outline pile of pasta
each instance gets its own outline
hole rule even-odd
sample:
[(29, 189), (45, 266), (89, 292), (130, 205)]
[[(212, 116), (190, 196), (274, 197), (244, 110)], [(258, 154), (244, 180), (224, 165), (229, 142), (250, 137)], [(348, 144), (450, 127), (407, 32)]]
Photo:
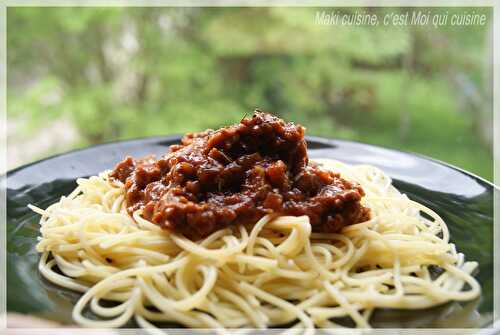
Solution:
[[(86, 179), (77, 179), (78, 186), (71, 194), (44, 210), (33, 206), (33, 210), (41, 215), (39, 240), (37, 249), (41, 254), (39, 270), (46, 279), (58, 285), (83, 294), (73, 309), (74, 322), (87, 327), (121, 327), (133, 318), (140, 327), (150, 328), (168, 322), (195, 328), (264, 328), (289, 324), (310, 333), (316, 328), (336, 328), (341, 326), (335, 319), (349, 317), (358, 328), (370, 328), (370, 315), (377, 308), (422, 309), (452, 301), (472, 300), (480, 295), (480, 286), (471, 274), (477, 266), (477, 262), (467, 262), (450, 241), (446, 224), (434, 211), (408, 198), (391, 185), (391, 179), (376, 167), (366, 165), (350, 166), (334, 160), (322, 159), (315, 161), (326, 169), (340, 172), (343, 178), (360, 183), (367, 194), (361, 202), (371, 209), (371, 220), (344, 228), (339, 234), (312, 233), (308, 217), (266, 216), (251, 226), (238, 225), (218, 230), (202, 240), (193, 241), (183, 236), (168, 232), (142, 218), (139, 210), (131, 217), (126, 210), (124, 184), (108, 179), (108, 171)], [(100, 318), (89, 319), (82, 313), (88, 309)], [(430, 267), (438, 267), (441, 271), (435, 276)], [(102, 301), (115, 301), (111, 305)]]

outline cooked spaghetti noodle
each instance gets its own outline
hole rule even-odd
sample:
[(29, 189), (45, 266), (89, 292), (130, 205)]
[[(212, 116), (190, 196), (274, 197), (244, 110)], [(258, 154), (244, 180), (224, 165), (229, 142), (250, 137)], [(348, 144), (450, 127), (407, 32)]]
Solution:
[[(44, 277), (55, 284), (83, 293), (73, 311), (74, 322), (87, 327), (121, 327), (133, 317), (141, 327), (151, 327), (154, 322), (173, 322), (195, 328), (265, 328), (297, 321), (296, 327), (305, 328), (311, 333), (315, 327), (340, 327), (331, 318), (350, 317), (358, 328), (370, 328), (369, 319), (374, 308), (422, 309), (451, 301), (472, 300), (480, 294), (480, 285), (470, 274), (477, 266), (477, 262), (467, 262), (450, 241), (446, 224), (434, 211), (408, 198), (392, 186), (390, 178), (376, 167), (366, 165), (350, 166), (334, 160), (316, 159), (326, 169), (337, 171), (346, 179), (359, 183), (367, 193), (361, 202), (371, 210), (371, 220), (345, 227), (341, 233), (313, 233), (307, 216), (265, 216), (253, 225), (237, 225), (218, 230), (196, 242), (178, 234), (169, 232), (142, 218), (140, 210), (134, 212), (132, 218), (126, 211), (124, 184), (108, 178), (108, 172), (86, 179), (77, 179), (78, 186), (71, 194), (45, 210), (30, 205), (40, 215), (41, 235), (36, 249), (42, 254), (38, 269)], [(87, 307), (101, 320), (89, 319), (82, 314)], [(437, 276), (431, 274), (430, 266), (438, 266), (443, 272)], [(105, 307), (100, 300), (116, 301), (114, 307)]]

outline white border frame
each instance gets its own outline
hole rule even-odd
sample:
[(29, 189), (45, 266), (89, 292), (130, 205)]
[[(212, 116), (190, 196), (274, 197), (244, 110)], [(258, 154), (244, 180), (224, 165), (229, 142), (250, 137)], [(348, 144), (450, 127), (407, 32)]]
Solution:
[[(7, 93), (7, 8), (28, 6), (39, 7), (71, 6), (82, 7), (92, 6), (99, 7), (118, 7), (122, 6), (141, 7), (263, 7), (273, 6), (286, 7), (318, 6), (341, 7), (402, 7), (493, 7), (493, 125), (494, 183), (499, 186), (500, 178), (500, 167), (499, 163), (500, 153), (499, 113), (500, 77), (500, 5), (494, 0), (483, 0), (473, 1), (459, 0), (355, 0), (351, 1), (341, 0), (337, 1), (329, 0), (286, 0), (282, 1), (274, 0), (269, 1), (263, 0), (185, 0), (81, 0), (5, 0), (0, 6), (0, 171), (6, 171), (7, 161), (7, 140), (6, 135)], [(377, 329), (368, 332), (372, 334), (475, 334), (487, 335), (500, 333), (500, 261), (495, 255), (500, 255), (500, 233), (499, 222), (500, 194), (495, 187), (494, 202), (494, 271), (493, 285), (494, 307), (493, 317), (495, 321), (493, 327), (480, 330), (450, 329)], [(0, 178), (0, 322), (0, 331), (7, 329), (6, 310), (6, 191), (6, 178)], [(92, 329), (50, 329), (51, 334), (67, 334), (77, 332), (81, 334), (125, 334), (150, 333), (145, 330), (133, 329), (121, 329), (116, 331)], [(48, 329), (29, 329), (8, 329), (9, 334), (41, 334), (48, 333)], [(170, 334), (186, 334), (195, 333), (192, 329), (169, 330)], [(282, 330), (265, 330), (266, 335), (270, 333), (276, 334), (282, 333)], [(201, 330), (195, 332), (207, 334), (214, 330)], [(367, 333), (364, 331), (353, 331), (352, 333)], [(264, 333), (260, 331), (255, 333)]]

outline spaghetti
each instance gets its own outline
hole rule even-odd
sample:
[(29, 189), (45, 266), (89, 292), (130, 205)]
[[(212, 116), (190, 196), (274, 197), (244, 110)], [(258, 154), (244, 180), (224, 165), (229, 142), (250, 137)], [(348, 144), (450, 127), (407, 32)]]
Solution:
[[(29, 207), (40, 215), (41, 235), (36, 249), (42, 254), (39, 265), (39, 272), (52, 283), (83, 293), (73, 310), (74, 322), (87, 327), (121, 327), (133, 317), (139, 326), (147, 328), (158, 322), (173, 322), (195, 328), (265, 328), (297, 321), (296, 326), (311, 332), (317, 327), (340, 327), (331, 319), (348, 316), (358, 328), (370, 328), (369, 318), (374, 308), (423, 309), (450, 301), (472, 300), (480, 295), (480, 285), (470, 274), (477, 268), (477, 262), (466, 262), (450, 240), (446, 224), (434, 211), (410, 199), (392, 186), (391, 179), (376, 167), (366, 165), (352, 166), (328, 159), (318, 159), (318, 163), (326, 169), (340, 172), (343, 178), (361, 184), (366, 194), (361, 201), (371, 212), (371, 219), (347, 226), (339, 233), (312, 232), (308, 217), (266, 215), (253, 225), (235, 225), (219, 229), (203, 239), (194, 241), (178, 233), (169, 232), (143, 218), (139, 209), (131, 216), (127, 213), (124, 184), (108, 177), (110, 171), (85, 179), (77, 179), (78, 187), (68, 196), (44, 210), (33, 206)], [(101, 319), (97, 320), (86, 318), (82, 312), (88, 308)], [(437, 276), (431, 274), (430, 266), (437, 266), (443, 271)], [(102, 300), (117, 302), (112, 307), (104, 306)]]

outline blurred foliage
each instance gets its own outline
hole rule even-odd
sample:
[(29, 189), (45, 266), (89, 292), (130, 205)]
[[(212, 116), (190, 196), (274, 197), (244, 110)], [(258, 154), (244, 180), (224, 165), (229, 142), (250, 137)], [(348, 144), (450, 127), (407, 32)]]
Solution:
[[(9, 7), (8, 12), (8, 117), (24, 119), (21, 131), (28, 136), (56, 118), (69, 118), (77, 126), (82, 141), (67, 146), (79, 146), (119, 139), (202, 130), (236, 122), (256, 106), (305, 125), (309, 134), (356, 140), (421, 153), (460, 166), (491, 180), (493, 176), (491, 141), (492, 114), (491, 101), (491, 70), (487, 66), (492, 63), (491, 34), (492, 10), (487, 8), (474, 8), (475, 13), (486, 13), (487, 26), (375, 26), (344, 26), (315, 24), (314, 19), (317, 11), (352, 13), (356, 11), (375, 13), (381, 19), (385, 13), (412, 11), (417, 9), (393, 8), (152, 8), (51, 8)], [(431, 8), (430, 12), (454, 14), (473, 10), (465, 8)]]

